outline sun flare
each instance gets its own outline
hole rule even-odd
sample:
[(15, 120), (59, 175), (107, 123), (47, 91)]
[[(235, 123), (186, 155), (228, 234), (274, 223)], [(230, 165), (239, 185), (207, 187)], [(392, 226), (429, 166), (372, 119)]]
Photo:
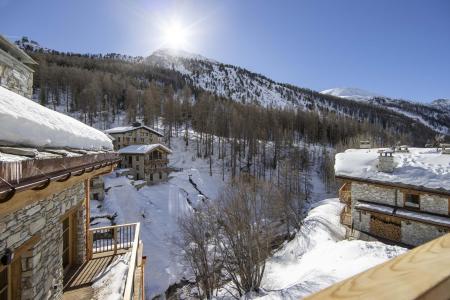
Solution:
[(185, 47), (187, 43), (188, 31), (188, 30), (181, 25), (178, 21), (174, 21), (170, 23), (164, 28), (163, 37), (164, 35), (164, 44), (170, 47), (171, 48), (179, 49)]

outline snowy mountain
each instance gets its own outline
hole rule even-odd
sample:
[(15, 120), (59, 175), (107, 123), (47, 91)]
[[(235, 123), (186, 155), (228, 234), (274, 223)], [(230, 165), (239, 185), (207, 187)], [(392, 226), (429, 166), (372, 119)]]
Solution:
[[(332, 95), (337, 97), (359, 101), (365, 101), (374, 105), (386, 108), (399, 113), (434, 130), (440, 133), (446, 134), (450, 134), (448, 120), (450, 120), (450, 99), (438, 99), (429, 104), (425, 103), (419, 103), (411, 101), (399, 99), (394, 99), (356, 88), (334, 88), (320, 92), (323, 94)], [(442, 123), (441, 120), (447, 120)]]
[(436, 108), (446, 110), (449, 114), (450, 112), (450, 99), (438, 99), (431, 102), (431, 106), (436, 107)]
[[(367, 110), (377, 107), (384, 116), (389, 119), (402, 117), (408, 125), (412, 123), (423, 125), (439, 133), (450, 134), (450, 111), (441, 107), (442, 100), (434, 105), (430, 105), (403, 100), (391, 99), (375, 93), (369, 92), (356, 88), (336, 88), (320, 92), (276, 82), (264, 76), (233, 65), (226, 64), (194, 54), (179, 50), (169, 49), (162, 49), (155, 52), (146, 59), (146, 63), (158, 67), (176, 71), (182, 74), (184, 78), (196, 87), (242, 103), (252, 103), (268, 107), (293, 107), (305, 110), (332, 111), (354, 118), (367, 118)], [(349, 101), (342, 101), (338, 99), (344, 99)]]
[(254, 103), (266, 106), (282, 107), (296, 105), (306, 107), (306, 102), (302, 93), (299, 93), (288, 87), (263, 76), (236, 66), (224, 64), (204, 57), (196, 54), (192, 54), (184, 51), (171, 49), (162, 49), (155, 52), (147, 58), (147, 63), (159, 67), (178, 71), (191, 81), (194, 85), (200, 88), (242, 103)]
[(320, 93), (348, 99), (355, 100), (359, 100), (364, 101), (372, 99), (376, 97), (384, 97), (384, 96), (374, 93), (366, 91), (361, 89), (355, 88), (332, 88), (334, 89), (330, 89), (322, 91)]

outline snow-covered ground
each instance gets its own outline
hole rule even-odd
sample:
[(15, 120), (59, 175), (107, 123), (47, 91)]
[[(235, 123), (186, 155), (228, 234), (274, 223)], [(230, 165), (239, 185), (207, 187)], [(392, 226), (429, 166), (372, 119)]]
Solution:
[[(191, 142), (187, 150), (181, 138), (173, 138), (171, 146), (173, 154), (169, 156), (170, 166), (183, 169), (179, 172), (172, 172), (167, 182), (151, 186), (146, 186), (138, 190), (133, 185), (133, 181), (124, 176), (115, 177), (120, 170), (105, 177), (106, 198), (103, 202), (97, 201), (92, 202), (93, 216), (117, 215), (115, 223), (141, 222), (141, 231), (145, 254), (149, 260), (146, 266), (146, 286), (148, 299), (164, 293), (167, 288), (184, 277), (189, 278), (190, 273), (181, 261), (180, 250), (174, 245), (179, 237), (178, 226), (178, 218), (191, 211), (206, 197), (212, 200), (216, 199), (225, 183), (222, 179), (221, 161), (213, 161), (212, 176), (209, 175), (209, 161), (196, 158), (195, 143)], [(311, 174), (314, 188), (310, 204), (313, 208), (309, 213), (300, 232), (295, 239), (287, 243), (268, 260), (262, 287), (265, 291), (265, 295), (258, 295), (268, 299), (299, 298), (402, 253), (405, 249), (385, 245), (381, 243), (344, 240), (344, 230), (339, 223), (339, 213), (342, 206), (336, 198), (315, 203), (319, 200), (329, 197), (314, 168)], [(108, 219), (104, 217), (93, 221), (104, 227)], [(189, 180), (189, 176), (197, 186), (197, 191)], [(223, 291), (223, 298), (230, 297)]]
[[(124, 176), (116, 177), (116, 172), (105, 177), (105, 188), (109, 189), (103, 202), (95, 201), (93, 207), (94, 215), (99, 216), (107, 214), (113, 215), (117, 211), (116, 223), (141, 222), (141, 236), (144, 246), (144, 253), (147, 257), (146, 273), (145, 278), (146, 282), (147, 296), (150, 299), (159, 294), (163, 294), (168, 287), (181, 279), (186, 272), (180, 260), (179, 252), (176, 246), (176, 242), (178, 235), (178, 219), (193, 209), (203, 198), (189, 181), (189, 176), (197, 184), (197, 188), (208, 198), (215, 199), (224, 184), (219, 170), (213, 170), (213, 177), (209, 176), (209, 166), (206, 161), (195, 158), (195, 152), (191, 149), (185, 151), (182, 139), (174, 139), (171, 147), (173, 154), (169, 157), (171, 166), (184, 169), (179, 172), (172, 172), (167, 182), (151, 186), (146, 186), (138, 190), (133, 185), (131, 180)], [(103, 226), (106, 219), (102, 218), (98, 226)], [(100, 209), (96, 207), (102, 205)]]
[(338, 220), (342, 205), (337, 198), (320, 201), (309, 213), (300, 231), (293, 240), (287, 243), (267, 261), (266, 269), (262, 283), (264, 294), (251, 298), (272, 299), (299, 299), (383, 262), (407, 251), (400, 247), (387, 245), (379, 242), (368, 242), (357, 240), (344, 240), (345, 230)]

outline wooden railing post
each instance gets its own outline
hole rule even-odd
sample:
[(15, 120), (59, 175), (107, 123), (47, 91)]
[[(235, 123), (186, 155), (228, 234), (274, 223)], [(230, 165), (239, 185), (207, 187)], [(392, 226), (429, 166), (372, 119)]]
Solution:
[(92, 259), (93, 255), (93, 232), (89, 230), (88, 233), (88, 250), (87, 257), (88, 255), (88, 260)]
[(117, 230), (118, 230), (116, 226), (114, 227), (113, 228), (113, 245), (114, 255), (117, 254)]

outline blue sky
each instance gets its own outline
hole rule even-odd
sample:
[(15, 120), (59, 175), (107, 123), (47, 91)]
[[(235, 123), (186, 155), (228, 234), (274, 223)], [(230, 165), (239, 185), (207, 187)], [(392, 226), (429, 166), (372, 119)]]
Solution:
[(115, 52), (133, 55), (148, 55), (161, 46), (164, 24), (176, 18), (184, 26), (189, 27), (186, 49), (223, 62), (241, 66), (279, 81), (319, 90), (337, 87), (356, 87), (388, 96), (410, 99), (417, 101), (429, 101), (439, 98), (450, 98), (450, 1), (446, 0), (379, 0), (375, 1), (363, 0), (255, 1), (234, 0), (218, 1), (210, 0), (184, 1), (164, 0), (158, 1), (114, 0), (0, 0), (0, 33), (12, 39), (26, 35), (47, 47), (63, 51), (99, 53)]

